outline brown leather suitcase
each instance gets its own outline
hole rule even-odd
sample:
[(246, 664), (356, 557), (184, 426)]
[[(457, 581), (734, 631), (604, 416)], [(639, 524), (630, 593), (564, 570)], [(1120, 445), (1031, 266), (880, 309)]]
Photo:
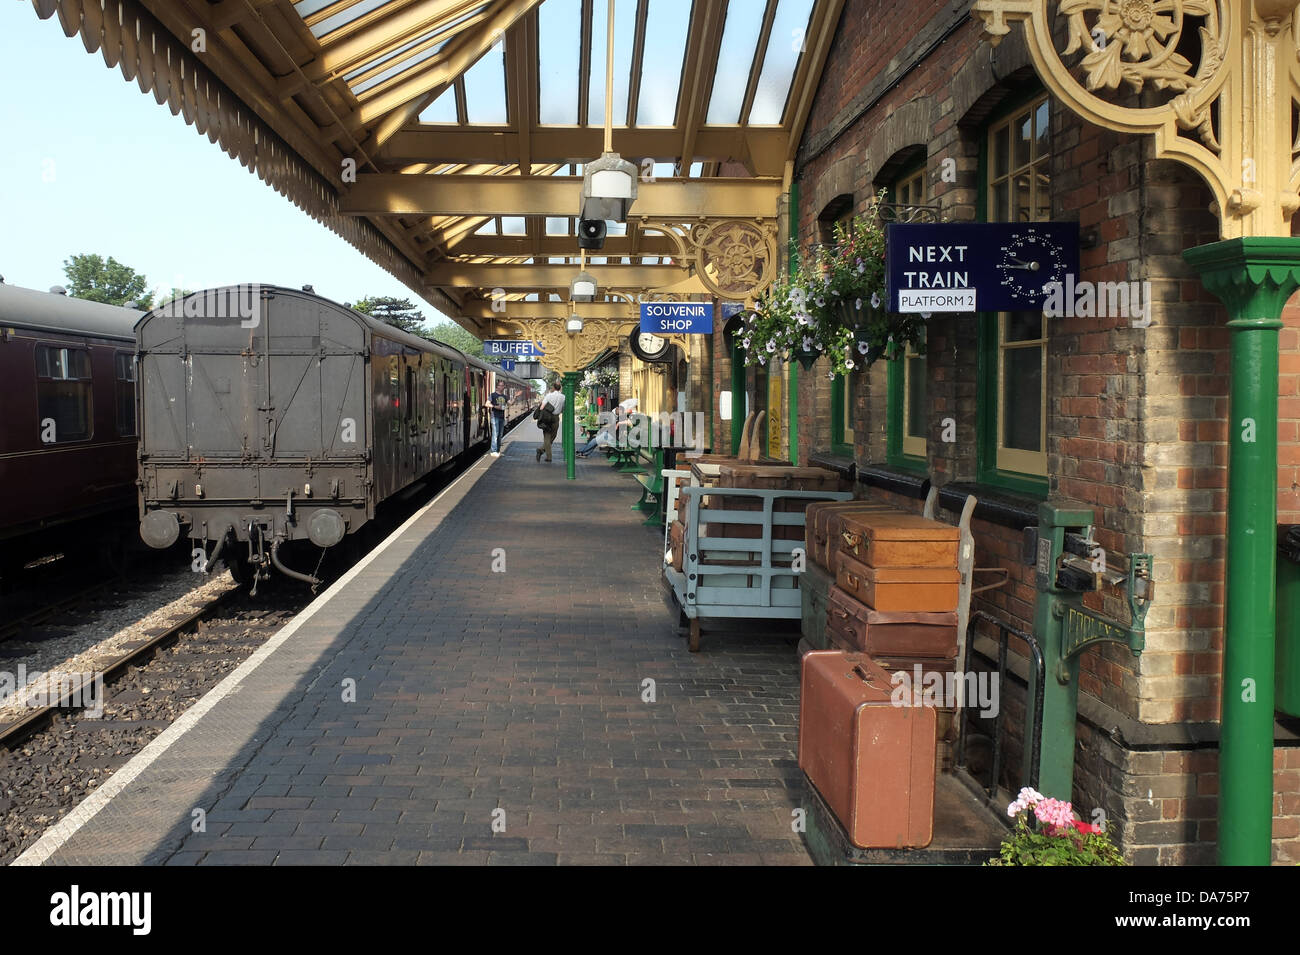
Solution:
[(890, 677), (866, 655), (816, 650), (804, 656), (802, 663), (799, 744), (799, 764), (846, 830), (851, 843), (860, 848), (918, 848), (928, 846), (933, 836), (936, 721), (933, 707), (893, 706)]
[(824, 502), (820, 501), (809, 505), (806, 511), (807, 545), (810, 559), (824, 568), (833, 576), (835, 574), (844, 517), (854, 514), (869, 514), (885, 512), (904, 513), (891, 505), (868, 501), (842, 501)]
[(876, 567), (863, 564), (844, 552), (839, 555), (836, 583), (844, 591), (871, 609), (882, 611), (902, 611), (920, 613), (956, 612), (959, 602), (960, 573), (955, 569), (924, 567)]
[[(953, 770), (960, 712), (955, 705), (957, 694), (955, 682), (956, 660), (910, 656), (872, 655), (873, 661), (888, 673), (894, 686), (904, 686), (903, 692), (910, 692), (914, 702), (918, 701), (927, 706), (932, 702), (939, 702), (936, 707), (936, 772), (947, 772)], [(906, 673), (908, 678), (905, 685), (900, 679), (896, 684), (894, 674), (897, 670)], [(967, 693), (966, 704), (968, 708), (977, 703)], [(943, 680), (942, 687), (935, 685), (933, 673)]]
[(741, 463), (722, 463), (719, 467), (718, 487), (804, 491), (843, 491), (844, 480), (838, 472), (818, 467), (775, 466)]
[(677, 519), (670, 525), (670, 546), (672, 555), (671, 563), (675, 570), (682, 573), (684, 564), (684, 542), (686, 534), (686, 529), (682, 519)]
[(860, 602), (838, 586), (833, 586), (828, 594), (826, 627), (841, 637), (842, 641), (857, 651), (873, 655), (886, 654), (954, 660), (957, 652), (957, 614), (953, 612), (893, 612), (877, 610)]
[(864, 514), (851, 514), (843, 518), (840, 539), (840, 549), (862, 563), (876, 568), (891, 567), (920, 567), (956, 569), (960, 534), (959, 528), (913, 514), (879, 512)]

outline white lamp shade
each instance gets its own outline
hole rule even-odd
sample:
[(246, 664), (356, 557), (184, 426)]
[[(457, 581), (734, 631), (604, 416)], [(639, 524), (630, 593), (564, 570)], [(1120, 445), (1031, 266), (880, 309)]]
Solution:
[(596, 279), (585, 271), (579, 273), (572, 281), (570, 285), (570, 298), (577, 302), (590, 302), (594, 300), (598, 287)]
[(577, 333), (582, 331), (584, 326), (583, 321), (580, 317), (575, 314), (570, 317), (566, 323), (566, 331), (569, 333)]

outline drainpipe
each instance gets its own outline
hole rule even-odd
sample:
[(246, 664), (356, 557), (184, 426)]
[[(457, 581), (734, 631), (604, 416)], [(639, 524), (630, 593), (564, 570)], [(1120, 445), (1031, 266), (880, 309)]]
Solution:
[(1300, 238), (1247, 236), (1185, 250), (1184, 257), (1200, 274), (1206, 287), (1224, 302), (1229, 314), (1231, 373), (1225, 615), (1219, 767), (1218, 856), (1220, 865), (1270, 865), (1273, 806), (1273, 760), (1275, 633), (1278, 352), (1281, 309), (1300, 284)]

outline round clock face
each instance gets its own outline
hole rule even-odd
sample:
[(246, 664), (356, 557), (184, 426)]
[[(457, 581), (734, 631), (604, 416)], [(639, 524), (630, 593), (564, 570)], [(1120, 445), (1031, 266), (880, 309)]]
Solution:
[(1001, 279), (1001, 284), (1015, 295), (1028, 299), (1041, 297), (1046, 294), (1045, 289), (1050, 283), (1060, 283), (1065, 279), (1066, 266), (1063, 251), (1050, 237), (1030, 227), (1017, 233), (1013, 239), (1003, 247), (996, 267)]
[(636, 344), (643, 357), (652, 358), (658, 357), (667, 349), (667, 340), (651, 333), (641, 332), (636, 335)]

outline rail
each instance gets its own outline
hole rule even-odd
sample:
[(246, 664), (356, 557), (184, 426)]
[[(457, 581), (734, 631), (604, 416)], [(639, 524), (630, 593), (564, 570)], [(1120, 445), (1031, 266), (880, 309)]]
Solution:
[[(1031, 748), (1030, 768), (1027, 779), (1022, 776), (1021, 785), (1037, 789), (1041, 747), (1044, 700), (1045, 668), (1044, 656), (1036, 638), (985, 611), (973, 611), (967, 627), (962, 673), (969, 673), (976, 625), (981, 619), (998, 628), (998, 663), (997, 674), (1000, 687), (1006, 685), (1008, 645), (1011, 636), (1023, 640), (1029, 649), (1036, 675), (1032, 717), (1028, 724), (1031, 728), (1031, 739), (1025, 743)], [(992, 756), (988, 783), (983, 787), (991, 799), (996, 797), (1001, 770), (1002, 750), (1002, 716), (1005, 708), (999, 704), (992, 718)], [(967, 732), (967, 719), (963, 716), (959, 721), (956, 761), (958, 766), (968, 769), (965, 759)]]

